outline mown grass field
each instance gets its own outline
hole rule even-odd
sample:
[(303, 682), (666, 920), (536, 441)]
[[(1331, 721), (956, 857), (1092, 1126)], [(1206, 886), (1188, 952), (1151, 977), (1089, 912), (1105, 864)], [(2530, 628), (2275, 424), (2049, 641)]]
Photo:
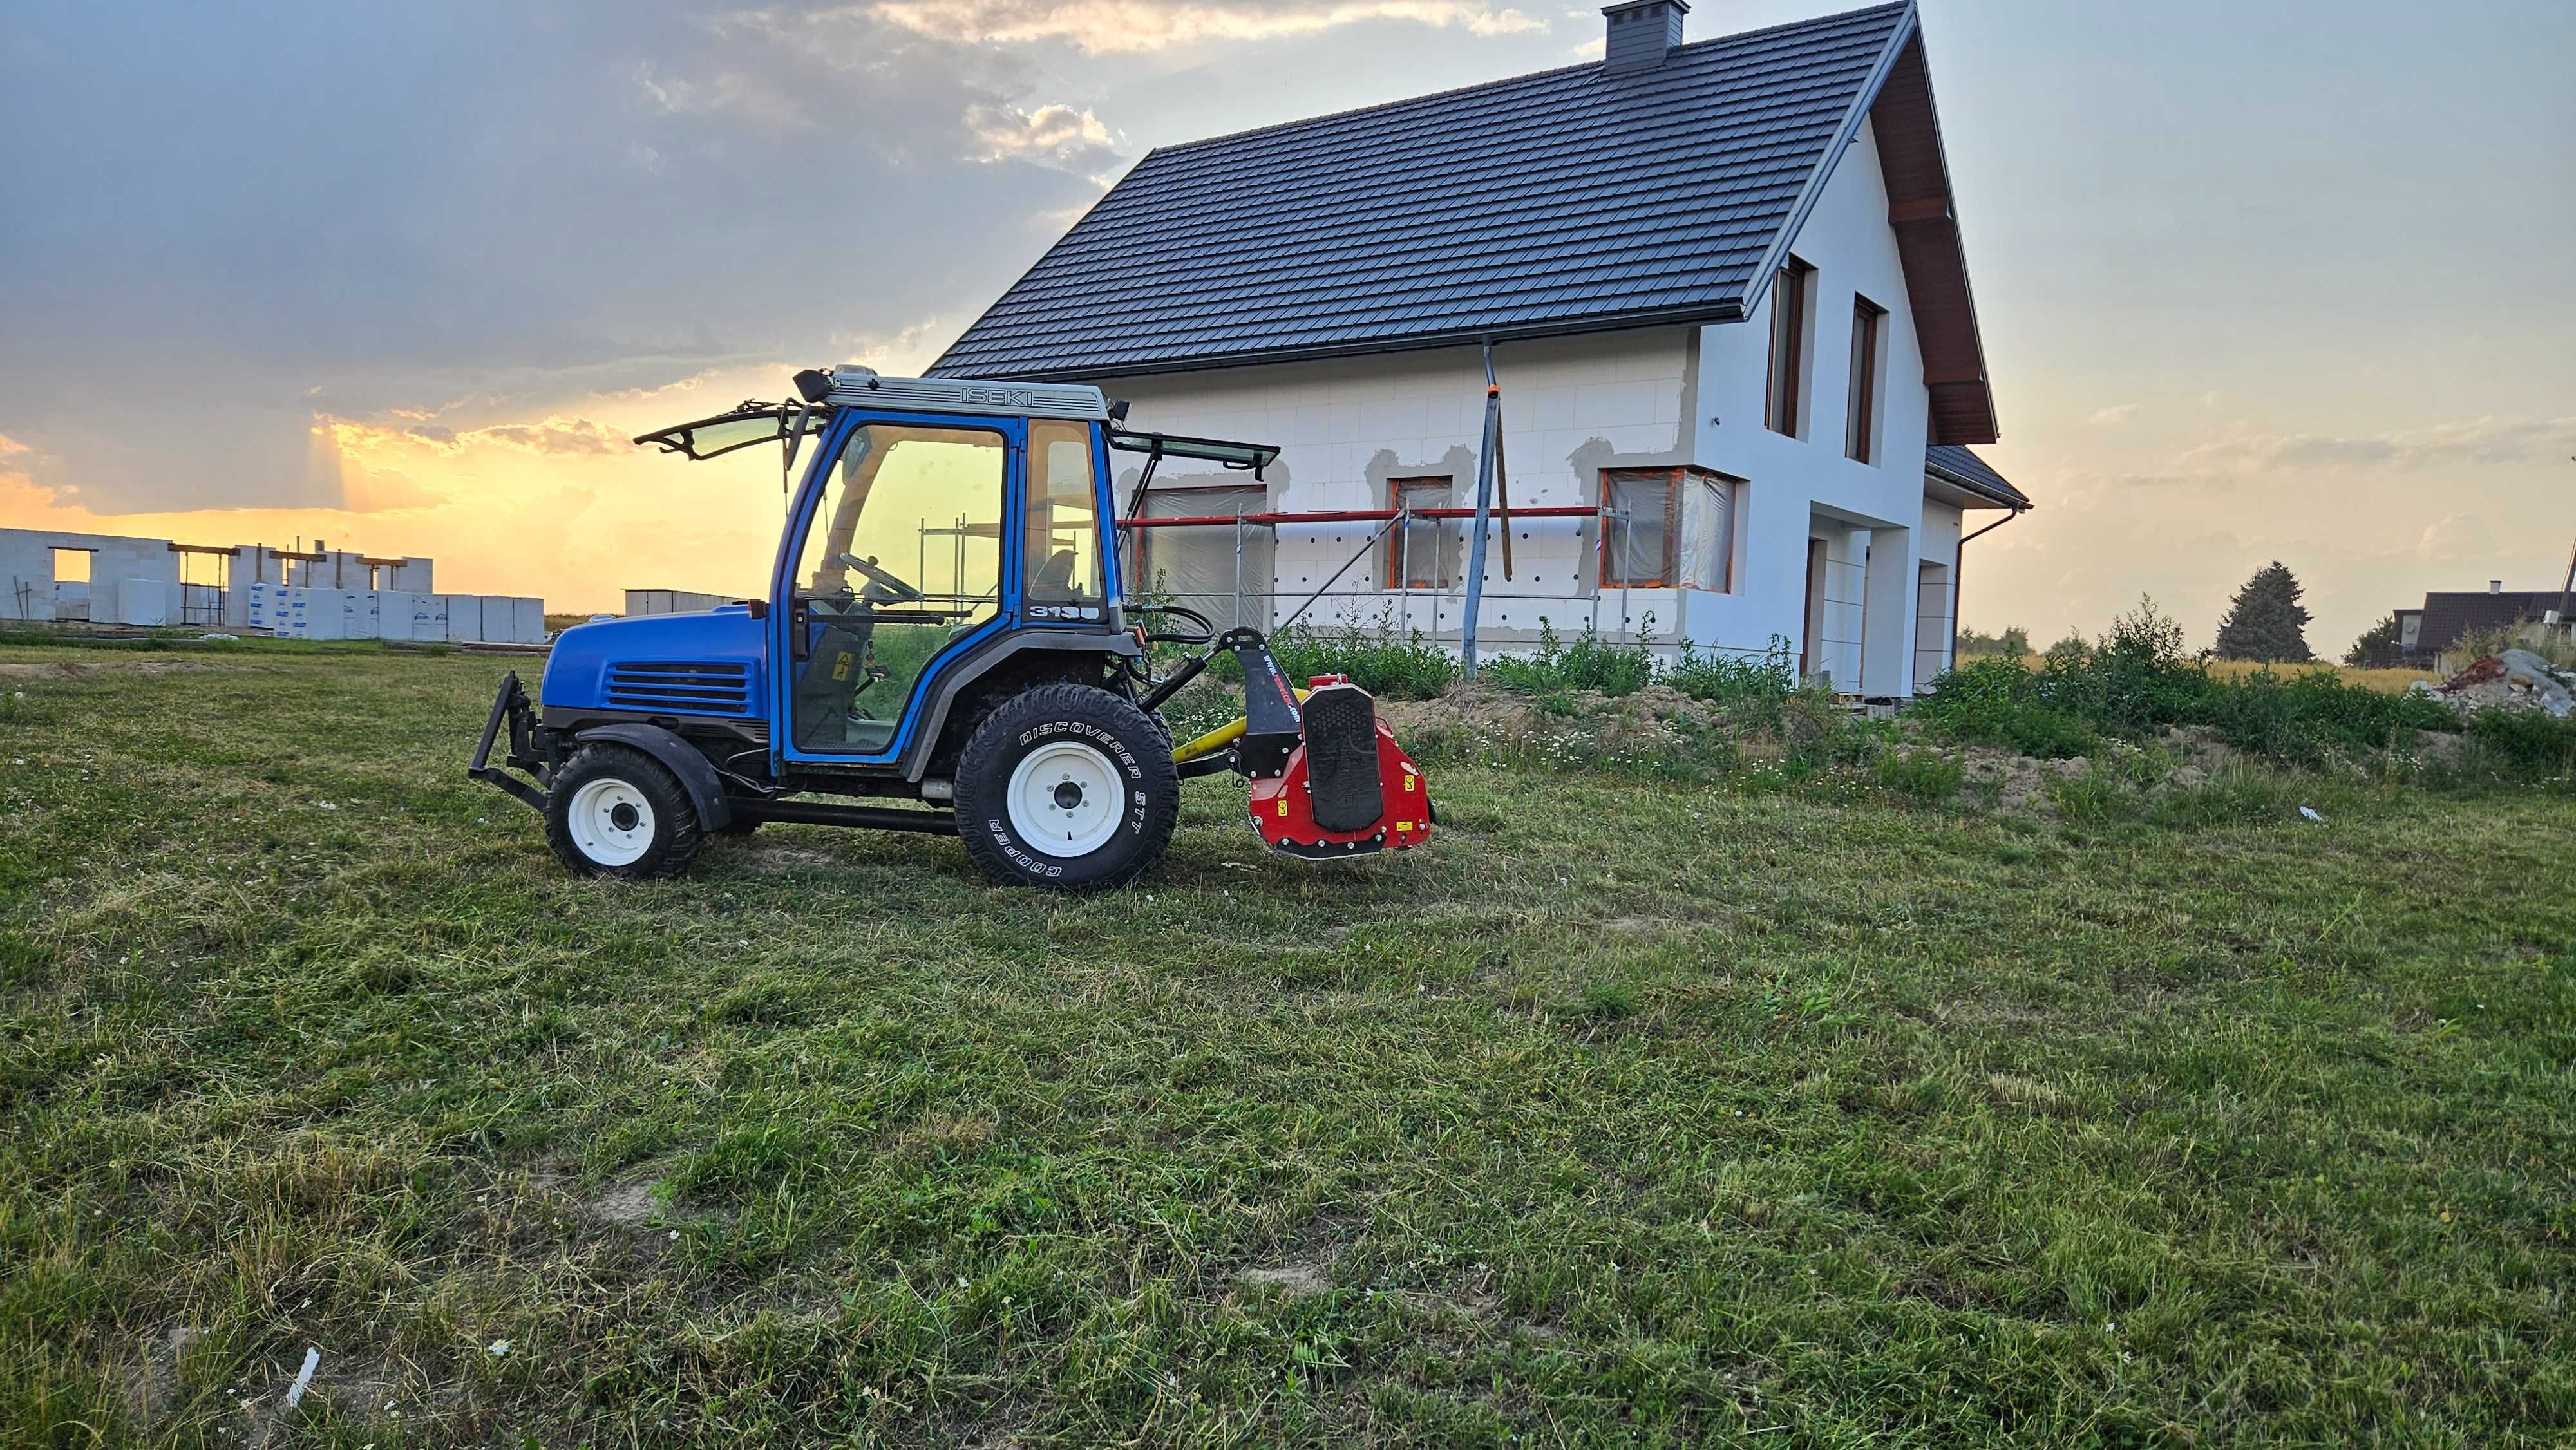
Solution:
[[(1330, 872), (1258, 855), (1227, 782), (1199, 782), (1164, 870), (1131, 893), (1071, 901), (988, 888), (954, 842), (786, 827), (711, 844), (691, 878), (641, 887), (566, 878), (527, 811), (460, 773), (502, 663), (349, 649), (156, 656), (0, 648), (0, 667), (77, 658), (0, 681), (0, 1445), (1854, 1445), (2562, 1445), (2575, 1433), (2576, 809), (2563, 789), (2469, 795), (2341, 786), (2323, 822), (2071, 826), (1897, 802), (1855, 774), (1784, 791), (1433, 767), (1445, 828), (1426, 852)], [(322, 1360), (299, 1410), (279, 1404), (308, 1344)]]

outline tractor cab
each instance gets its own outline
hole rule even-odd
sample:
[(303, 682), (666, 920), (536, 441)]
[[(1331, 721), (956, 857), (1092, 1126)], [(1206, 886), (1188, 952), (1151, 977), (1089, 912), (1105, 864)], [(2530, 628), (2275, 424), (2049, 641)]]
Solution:
[[(1179, 681), (1156, 682), (1146, 661), (1149, 643), (1175, 642), (1269, 654), (1253, 632), (1170, 631), (1177, 610), (1127, 610), (1119, 593), (1111, 453), (1143, 454), (1146, 475), (1166, 456), (1205, 459), (1259, 474), (1277, 454), (1268, 446), (1130, 433), (1096, 387), (886, 378), (862, 367), (798, 373), (794, 402), (752, 403), (636, 439), (698, 461), (765, 444), (778, 447), (789, 506), (765, 596), (707, 614), (656, 616), (579, 625), (560, 636), (534, 702), (497, 700), (484, 754), (504, 723), (511, 729), (507, 763), (553, 786), (542, 793), (478, 758), (474, 772), (569, 823), (549, 834), (576, 869), (620, 869), (655, 853), (652, 822), (668, 817), (632, 779), (617, 800), (558, 810), (556, 777), (603, 749), (642, 753), (664, 768), (699, 830), (747, 829), (768, 819), (967, 833), (970, 850), (993, 874), (1050, 885), (1113, 884), (1143, 866), (1120, 841), (1158, 853), (1171, 823), (1152, 819), (1153, 776), (1178, 777), (1170, 747), (1148, 715)], [(1080, 707), (1001, 753), (1044, 765), (995, 782), (975, 746), (999, 715), (1051, 691)], [(815, 795), (919, 801), (932, 809), (822, 804)]]

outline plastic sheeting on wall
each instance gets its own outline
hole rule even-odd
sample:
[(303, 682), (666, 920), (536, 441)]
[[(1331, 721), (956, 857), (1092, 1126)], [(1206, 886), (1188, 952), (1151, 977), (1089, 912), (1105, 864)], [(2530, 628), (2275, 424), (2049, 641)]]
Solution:
[[(1242, 626), (1266, 628), (1269, 597), (1274, 585), (1274, 530), (1268, 526), (1218, 524), (1134, 530), (1140, 544), (1128, 552), (1132, 572), (1125, 584), (1131, 601), (1160, 596), (1206, 615), (1221, 630)], [(1269, 506), (1264, 486), (1156, 489), (1147, 492), (1145, 514), (1152, 518), (1236, 516), (1261, 512)]]
[(1689, 473), (1683, 474), (1682, 528), (1676, 578), (1681, 587), (1722, 592), (1729, 587), (1728, 574), (1732, 551), (1732, 484), (1727, 480), (1707, 474)]

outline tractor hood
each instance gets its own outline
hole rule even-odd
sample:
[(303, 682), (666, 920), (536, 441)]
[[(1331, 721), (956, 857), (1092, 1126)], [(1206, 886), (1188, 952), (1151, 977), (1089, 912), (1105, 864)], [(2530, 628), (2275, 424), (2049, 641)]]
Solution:
[(561, 632), (553, 646), (540, 689), (540, 704), (547, 709), (624, 712), (639, 716), (758, 717), (765, 694), (766, 625), (739, 602), (701, 613), (655, 615), (583, 624)]

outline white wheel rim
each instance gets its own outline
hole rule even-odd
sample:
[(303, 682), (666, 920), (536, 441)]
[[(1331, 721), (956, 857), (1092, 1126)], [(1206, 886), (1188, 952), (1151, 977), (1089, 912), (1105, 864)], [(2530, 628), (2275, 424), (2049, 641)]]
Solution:
[(1117, 832), (1127, 809), (1126, 791), (1113, 765), (1101, 751), (1087, 745), (1062, 740), (1044, 745), (1023, 758), (1013, 772), (1005, 795), (1009, 818), (1016, 835), (1034, 851), (1059, 859), (1085, 856), (1107, 842)]
[(630, 782), (612, 777), (589, 781), (576, 790), (567, 810), (567, 825), (573, 841), (585, 858), (601, 866), (616, 867), (631, 864), (645, 855), (654, 840), (656, 821), (650, 801)]

